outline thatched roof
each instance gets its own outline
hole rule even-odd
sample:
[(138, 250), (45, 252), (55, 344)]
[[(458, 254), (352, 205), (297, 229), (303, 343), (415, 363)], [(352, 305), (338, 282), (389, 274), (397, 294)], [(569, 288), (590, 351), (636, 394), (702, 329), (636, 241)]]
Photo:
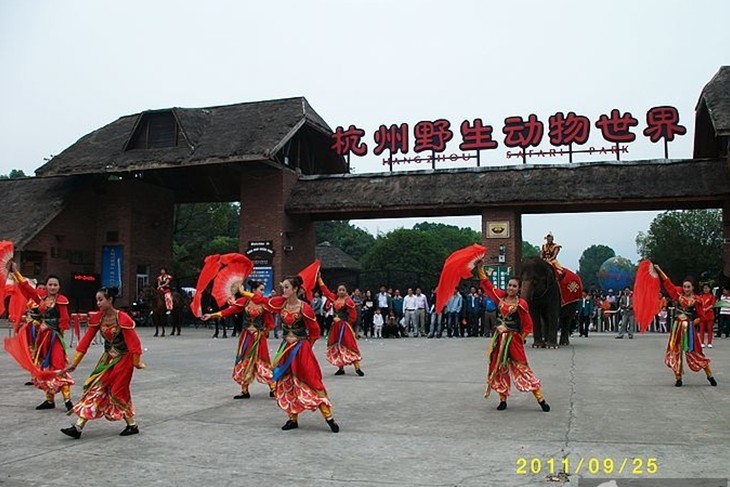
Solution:
[(699, 110), (704, 105), (708, 112), (716, 136), (730, 136), (730, 66), (722, 66), (713, 78), (706, 84), (701, 93), (696, 109)]
[(316, 258), (321, 260), (321, 268), (324, 270), (342, 269), (353, 270), (361, 270), (362, 268), (361, 264), (349, 255), (340, 249), (331, 245), (329, 242), (324, 242), (317, 245), (315, 249)]
[[(124, 116), (113, 122), (86, 135), (37, 170), (36, 175), (44, 176), (102, 173), (113, 173), (171, 168), (186, 166), (255, 161), (274, 161), (276, 156), (297, 133), (306, 132), (320, 150), (329, 148), (331, 129), (303, 97), (202, 108), (174, 108), (150, 111)], [(128, 149), (136, 128), (146, 115), (172, 113), (182, 138), (175, 147), (151, 149)], [(329, 170), (322, 172), (345, 172), (344, 161), (333, 153), (321, 156), (321, 164), (328, 164)]]
[(593, 211), (654, 210), (689, 208), (720, 207), (730, 196), (730, 167), (722, 160), (704, 160), (613, 162), (543, 165), (525, 165), (391, 173), (308, 176), (300, 177), (285, 206), (289, 214), (306, 214), (316, 220), (464, 215), (479, 214), (485, 209), (514, 208), (526, 213)]
[(63, 210), (66, 203), (81, 186), (80, 178), (60, 178), (25, 178), (0, 180), (0, 205), (3, 215), (0, 225), (0, 240), (11, 240), (17, 249), (21, 249)]

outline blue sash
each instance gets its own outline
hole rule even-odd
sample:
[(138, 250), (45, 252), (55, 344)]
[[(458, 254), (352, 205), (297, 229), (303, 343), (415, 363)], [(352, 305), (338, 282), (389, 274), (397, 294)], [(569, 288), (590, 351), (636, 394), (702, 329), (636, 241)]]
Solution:
[(302, 342), (301, 339), (293, 348), (289, 356), (283, 365), (281, 364), (277, 364), (273, 371), (273, 380), (277, 381), (287, 372), (290, 367), (292, 362), (299, 350)]

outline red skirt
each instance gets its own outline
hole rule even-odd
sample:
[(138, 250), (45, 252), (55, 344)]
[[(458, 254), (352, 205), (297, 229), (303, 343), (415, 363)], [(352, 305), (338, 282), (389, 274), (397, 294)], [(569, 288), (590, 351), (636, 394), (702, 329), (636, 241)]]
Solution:
[[(296, 415), (306, 410), (315, 410), (321, 405), (332, 406), (323, 383), (321, 369), (316, 359), (311, 345), (308, 340), (303, 339), (287, 371), (279, 379), (276, 384), (275, 395), (278, 405), (290, 415)], [(284, 353), (278, 357), (277, 363), (285, 364), (294, 350), (283, 341)]]
[(247, 328), (242, 331), (239, 338), (236, 360), (233, 370), (232, 375), (233, 380), (245, 387), (250, 384), (255, 380), (261, 383), (273, 383), (271, 362), (265, 332), (262, 330), (251, 330)]
[(90, 377), (85, 382), (83, 395), (73, 408), (73, 412), (83, 419), (95, 419), (103, 417), (111, 421), (134, 417), (134, 410), (131, 399), (130, 386), (134, 369), (132, 353), (127, 353), (113, 359), (105, 352), (101, 357)]
[[(59, 337), (54, 331), (48, 328), (41, 329), (37, 327), (34, 356), (36, 364), (43, 370), (64, 370), (67, 366), (67, 356), (63, 341)], [(34, 378), (33, 380), (35, 387), (48, 392), (55, 393), (59, 392), (63, 386), (69, 386), (75, 383), (71, 376), (67, 373), (44, 380)], [(48, 357), (48, 365), (43, 365)]]
[(510, 375), (514, 378), (515, 386), (519, 391), (526, 392), (539, 390), (542, 384), (535, 376), (528, 364), (521, 335), (512, 331), (504, 333), (497, 333), (493, 338), (489, 362), (487, 384), (484, 397), (488, 397), (491, 390), (495, 390), (503, 397), (509, 396), (511, 385)]
[(683, 372), (683, 362), (686, 361), (687, 365), (691, 370), (696, 372), (705, 369), (710, 363), (710, 359), (705, 356), (701, 347), (701, 342), (696, 327), (691, 324), (687, 318), (677, 318), (674, 323), (670, 332), (669, 339), (665, 355), (665, 363), (675, 374), (675, 376), (681, 376)]
[(361, 361), (360, 351), (354, 331), (350, 324), (346, 321), (342, 320), (338, 320), (333, 323), (328, 339), (328, 344), (326, 354), (327, 360), (333, 365), (337, 367), (342, 367)]

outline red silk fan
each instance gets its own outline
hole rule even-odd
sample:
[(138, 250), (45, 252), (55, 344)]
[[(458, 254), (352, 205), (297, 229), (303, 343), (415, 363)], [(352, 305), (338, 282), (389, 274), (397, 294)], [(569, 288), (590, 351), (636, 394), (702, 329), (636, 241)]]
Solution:
[(192, 312), (195, 317), (199, 317), (203, 314), (201, 302), (203, 292), (211, 281), (214, 278), (220, 267), (220, 254), (213, 254), (206, 257), (196, 285), (196, 291), (191, 302), (190, 307)]
[(321, 264), (320, 259), (316, 259), (313, 263), (301, 270), (298, 274), (302, 279), (303, 282), (302, 287), (305, 291), (308, 302), (311, 302), (313, 298), (313, 291), (317, 284), (317, 277), (319, 273)]
[(650, 260), (646, 259), (640, 262), (637, 269), (633, 295), (634, 299), (634, 312), (635, 320), (639, 325), (641, 332), (644, 333), (649, 327), (660, 310), (659, 308), (660, 304), (659, 295), (661, 286), (661, 282), (659, 276), (654, 268), (653, 264)]
[(33, 360), (30, 354), (30, 347), (28, 343), (28, 335), (27, 328), (30, 324), (26, 323), (19, 329), (17, 334), (12, 337), (8, 337), (4, 339), (4, 349), (14, 358), (18, 365), (32, 374), (32, 376), (40, 380), (48, 380), (57, 375), (59, 371), (53, 370), (43, 370), (39, 368)]
[(484, 246), (477, 244), (472, 245), (454, 252), (445, 260), (436, 291), (437, 299), (435, 305), (435, 309), (437, 313), (441, 312), (454, 292), (460, 281), (460, 280), (472, 277), (473, 270), (477, 262), (483, 259), (487, 250)]
[(223, 307), (229, 300), (234, 299), (241, 286), (253, 269), (253, 263), (245, 255), (234, 253), (225, 254), (220, 257), (220, 267), (213, 282), (212, 296), (214, 297), (219, 307)]
[(13, 256), (13, 243), (9, 241), (0, 241), (0, 316), (5, 312), (6, 283), (8, 276), (8, 265)]

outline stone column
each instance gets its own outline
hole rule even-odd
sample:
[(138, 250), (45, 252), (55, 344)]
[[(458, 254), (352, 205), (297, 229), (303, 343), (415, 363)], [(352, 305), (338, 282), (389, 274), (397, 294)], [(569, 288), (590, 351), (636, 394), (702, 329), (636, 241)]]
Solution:
[(285, 205), (291, 191), (297, 180), (296, 172), (288, 170), (273, 170), (268, 168), (244, 174), (242, 179), (241, 192), (241, 207), (239, 223), (239, 246), (241, 253), (247, 249), (249, 241), (272, 241), (274, 253), (273, 258), (274, 279), (277, 283), (285, 276), (295, 274), (314, 260), (315, 235), (312, 221), (307, 217), (291, 218), (285, 212)]
[(517, 275), (520, 269), (521, 253), (521, 211), (508, 209), (484, 209), (482, 213), (482, 234), (484, 245), (488, 248), (485, 260), (485, 265), (505, 266), (511, 268), (510, 275)]

